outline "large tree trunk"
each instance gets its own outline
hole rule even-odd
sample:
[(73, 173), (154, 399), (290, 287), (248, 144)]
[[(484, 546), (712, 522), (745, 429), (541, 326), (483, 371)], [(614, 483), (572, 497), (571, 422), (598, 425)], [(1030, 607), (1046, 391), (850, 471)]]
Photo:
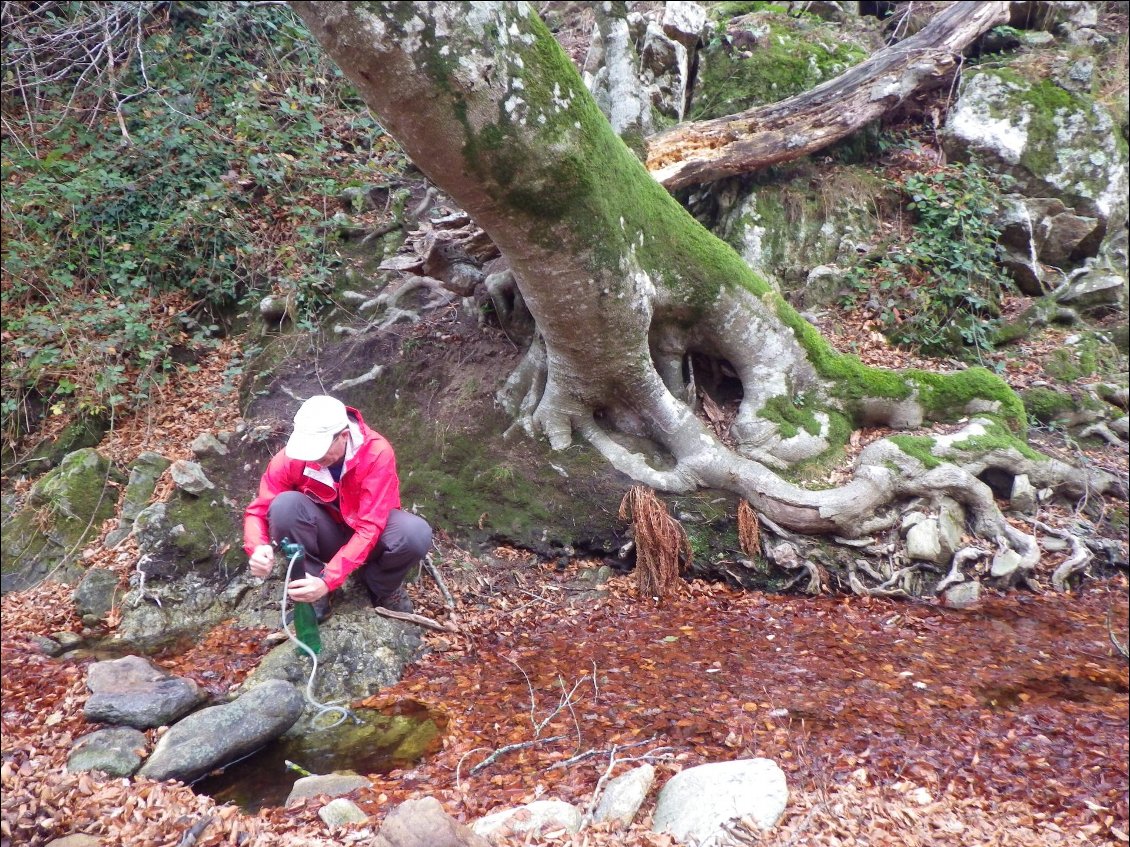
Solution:
[[(802, 532), (858, 537), (898, 521), (897, 503), (905, 498), (948, 496), (966, 505), (973, 530), (1016, 550), (1029, 568), (1039, 556), (1032, 539), (1004, 521), (979, 473), (989, 466), (1028, 475), (1036, 486), (1062, 486), (1079, 493), (1111, 482), (1032, 455), (1014, 435), (1024, 427), (1023, 407), (999, 379), (979, 368), (948, 376), (918, 372), (880, 373), (837, 353), (728, 247), (691, 218), (615, 135), (574, 68), (535, 13), (525, 3), (394, 3), (294, 2), (293, 6), (418, 167), (483, 226), (508, 260), (540, 334), (505, 392), (521, 425), (562, 449), (578, 432), (634, 479), (671, 492), (706, 486), (736, 491), (777, 524)], [(773, 471), (843, 445), (854, 425), (865, 423), (911, 428), (925, 420), (980, 415), (945, 439), (877, 442), (863, 452), (853, 481), (836, 489), (810, 491), (785, 481)], [(684, 364), (691, 352), (728, 362), (741, 380), (743, 394), (735, 426), (736, 450), (725, 445), (692, 413)], [(659, 459), (628, 449), (623, 435), (645, 436), (662, 449)], [(788, 427), (772, 409), (794, 404), (803, 425)]]
[(800, 158), (837, 142), (900, 105), (909, 96), (954, 71), (962, 60), (962, 50), (986, 31), (1009, 20), (1009, 2), (962, 2), (952, 4), (916, 35), (880, 51), (842, 75), (795, 97), (726, 117), (679, 126), (648, 140), (647, 166), (657, 180), (671, 190), (732, 176)]

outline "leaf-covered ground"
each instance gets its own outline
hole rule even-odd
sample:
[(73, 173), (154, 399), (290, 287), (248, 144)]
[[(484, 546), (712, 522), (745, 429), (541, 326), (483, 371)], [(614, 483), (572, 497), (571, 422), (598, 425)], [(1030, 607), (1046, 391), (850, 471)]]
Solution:
[[(35, 650), (33, 635), (80, 629), (68, 587), (52, 582), (2, 598), (2, 843), (39, 845), (72, 832), (95, 834), (108, 844), (177, 845), (193, 824), (209, 821), (196, 844), (317, 845), (367, 843), (386, 809), (410, 796), (433, 795), (463, 821), (535, 797), (559, 797), (586, 807), (601, 778), (646, 758), (657, 764), (660, 784), (679, 768), (726, 758), (764, 755), (778, 762), (789, 776), (790, 804), (778, 829), (748, 842), (767, 845), (1116, 844), (1128, 840), (1127, 664), (1112, 654), (1105, 619), (1126, 639), (1127, 579), (1087, 580), (1077, 595), (992, 594), (975, 610), (958, 613), (932, 604), (849, 598), (808, 599), (743, 593), (695, 582), (664, 604), (637, 597), (630, 577), (617, 577), (606, 594), (594, 597), (578, 580), (578, 564), (561, 571), (511, 550), (476, 559), (445, 543), (443, 572), (458, 602), (451, 612), (429, 581), (411, 588), (421, 612), (458, 624), (461, 635), (428, 635), (431, 652), (374, 703), (416, 699), (447, 715), (443, 749), (411, 770), (373, 776), (373, 789), (353, 796), (371, 816), (372, 825), (330, 834), (317, 815), (317, 802), (248, 815), (176, 784), (65, 773), (66, 754), (76, 738), (96, 728), (82, 719), (88, 658), (53, 660)], [(219, 391), (233, 349), (219, 350), (171, 384), (167, 401), (120, 423), (101, 446), (125, 466), (145, 448), (179, 459), (199, 431), (232, 428), (237, 413)], [(263, 634), (224, 626), (189, 651), (159, 660), (219, 696), (246, 675), (264, 648)], [(564, 833), (539, 840), (540, 844), (665, 845), (670, 839), (646, 831), (655, 796), (644, 805), (642, 821), (628, 834), (592, 827), (572, 842)], [(137, 555), (128, 542), (109, 552), (94, 544), (83, 557), (127, 575)], [(891, 365), (892, 350), (877, 342), (869, 357)], [(1113, 461), (1105, 451), (1090, 458), (1099, 463)], [(1048, 556), (1041, 577), (1059, 562)]]
[[(559, 797), (585, 808), (615, 755), (614, 774), (646, 758), (656, 763), (662, 781), (681, 768), (708, 761), (766, 755), (789, 774), (791, 803), (780, 828), (751, 844), (1108, 844), (1125, 842), (1127, 830), (1127, 667), (1110, 649), (1105, 615), (1114, 609), (1114, 629), (1126, 632), (1126, 584), (1094, 584), (1076, 596), (1018, 594), (988, 597), (977, 610), (958, 612), (928, 603), (770, 596), (693, 583), (664, 604), (637, 597), (629, 576), (617, 577), (603, 597), (584, 591), (572, 566), (564, 572), (503, 550), (487, 561), (468, 558), (446, 575), (459, 601), (450, 613), (429, 581), (411, 588), (422, 611), (457, 622), (462, 635), (429, 635), (432, 651), (372, 703), (417, 699), (447, 715), (443, 749), (411, 770), (373, 776), (373, 788), (353, 795), (375, 825), (330, 835), (316, 815), (317, 802), (247, 816), (176, 785), (63, 773), (71, 741), (93, 728), (82, 720), (86, 666), (91, 660), (51, 660), (34, 651), (30, 634), (76, 627), (67, 589), (54, 584), (4, 598), (3, 685), (3, 843), (41, 844), (74, 831), (110, 837), (112, 843), (175, 844), (194, 821), (213, 815), (198, 845), (365, 843), (386, 808), (412, 796), (433, 795), (462, 820), (539, 797)], [(220, 694), (252, 666), (261, 634), (223, 628), (190, 654), (165, 660)], [(595, 829), (571, 842), (562, 832), (537, 844), (668, 844), (640, 826), (628, 834)], [(472, 775), (493, 752), (541, 739), (498, 757)]]

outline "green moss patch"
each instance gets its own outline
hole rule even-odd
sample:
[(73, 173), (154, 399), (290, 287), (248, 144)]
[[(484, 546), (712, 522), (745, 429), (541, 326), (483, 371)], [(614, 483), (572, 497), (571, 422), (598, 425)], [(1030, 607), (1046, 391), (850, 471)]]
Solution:
[(928, 470), (941, 466), (945, 462), (934, 455), (933, 450), (937, 442), (932, 438), (920, 436), (896, 435), (888, 439), (899, 448), (902, 452), (918, 461)]
[(832, 28), (812, 17), (794, 18), (767, 10), (755, 10), (731, 23), (728, 35), (709, 44), (703, 54), (696, 88), (699, 93), (691, 105), (688, 120), (703, 120), (735, 113), (757, 106), (779, 101), (803, 92), (839, 75), (867, 58), (867, 52), (852, 44), (844, 43)]
[(1021, 396), (1026, 412), (1031, 420), (1044, 424), (1048, 424), (1065, 417), (1074, 410), (1075, 404), (1074, 399), (1068, 394), (1041, 387), (1037, 387), (1022, 392)]

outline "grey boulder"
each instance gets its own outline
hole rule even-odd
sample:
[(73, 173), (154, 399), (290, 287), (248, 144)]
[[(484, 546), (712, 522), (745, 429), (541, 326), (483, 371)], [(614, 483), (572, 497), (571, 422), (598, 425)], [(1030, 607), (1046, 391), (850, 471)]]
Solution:
[(139, 767), (148, 745), (145, 735), (138, 730), (128, 727), (112, 727), (88, 734), (79, 739), (68, 757), (67, 768), (70, 772), (97, 770), (114, 777), (126, 777), (132, 775)]
[(763, 758), (705, 764), (683, 771), (670, 779), (660, 793), (651, 825), (655, 831), (671, 833), (677, 840), (703, 847), (722, 847), (731, 841), (725, 826), (732, 821), (747, 818), (764, 831), (773, 828), (783, 815), (787, 803), (788, 793), (785, 775), (773, 761)]
[(176, 677), (139, 656), (127, 656), (120, 659), (99, 662), (91, 666), (87, 678), (87, 685), (92, 693), (85, 706), (84, 713), (88, 721), (145, 729), (172, 723), (196, 707), (205, 696), (193, 679)]
[(214, 769), (231, 763), (253, 752), (286, 732), (298, 719), (304, 708), (304, 697), (293, 685), (281, 680), (271, 680), (256, 687), (230, 703), (208, 707), (192, 714), (169, 729), (161, 738), (138, 775), (160, 780), (174, 779), (189, 783), (205, 775)]

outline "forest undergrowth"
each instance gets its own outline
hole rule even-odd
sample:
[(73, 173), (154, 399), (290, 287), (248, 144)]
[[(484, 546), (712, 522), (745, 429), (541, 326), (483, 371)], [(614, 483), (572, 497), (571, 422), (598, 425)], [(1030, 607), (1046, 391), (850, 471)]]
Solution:
[[(317, 801), (246, 815), (174, 783), (110, 779), (91, 773), (67, 774), (63, 766), (72, 741), (95, 728), (82, 718), (87, 660), (54, 660), (35, 652), (31, 636), (78, 626), (67, 588), (52, 582), (3, 599), (4, 844), (40, 844), (74, 831), (112, 838), (115, 843), (177, 844), (191, 824), (212, 817), (197, 844), (364, 844), (385, 812), (407, 798), (431, 795), (463, 821), (535, 798), (561, 798), (586, 809), (600, 778), (651, 760), (662, 782), (678, 770), (705, 762), (760, 756), (774, 759), (789, 776), (790, 803), (780, 827), (748, 842), (774, 845), (1125, 844), (1127, 830), (1127, 666), (1109, 644), (1106, 614), (1125, 632), (1127, 588), (1124, 578), (1088, 586), (1075, 596), (1016, 594), (989, 597), (975, 610), (959, 612), (932, 604), (850, 597), (805, 599), (745, 592), (691, 581), (662, 603), (638, 595), (631, 576), (615, 577), (602, 597), (579, 592), (578, 563), (561, 569), (507, 548), (477, 559), (445, 543), (441, 561), (457, 605), (449, 611), (430, 581), (409, 588), (420, 611), (453, 622), (460, 632), (427, 635), (429, 651), (400, 681), (362, 704), (375, 707), (414, 699), (447, 717), (442, 748), (411, 769), (370, 776), (372, 787), (351, 795), (373, 822), (330, 834), (317, 815)], [(222, 626), (190, 652), (160, 661), (219, 695), (243, 678), (264, 650), (264, 633)], [(576, 836), (549, 835), (538, 844), (670, 844), (639, 823), (626, 833), (599, 826)]]

